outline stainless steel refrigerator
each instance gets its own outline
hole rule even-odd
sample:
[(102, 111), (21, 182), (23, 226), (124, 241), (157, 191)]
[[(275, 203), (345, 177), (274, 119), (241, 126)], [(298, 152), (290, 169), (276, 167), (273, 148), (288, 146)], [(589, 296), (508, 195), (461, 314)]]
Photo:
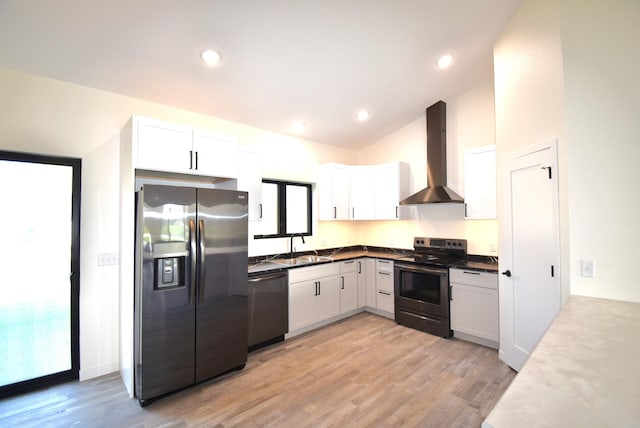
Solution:
[(243, 368), (247, 358), (248, 323), (247, 240), (248, 218), (246, 192), (217, 189), (209, 189), (155, 185), (144, 185), (136, 194), (136, 237), (134, 334), (135, 382), (136, 397), (143, 406), (162, 395), (211, 378), (234, 369)]

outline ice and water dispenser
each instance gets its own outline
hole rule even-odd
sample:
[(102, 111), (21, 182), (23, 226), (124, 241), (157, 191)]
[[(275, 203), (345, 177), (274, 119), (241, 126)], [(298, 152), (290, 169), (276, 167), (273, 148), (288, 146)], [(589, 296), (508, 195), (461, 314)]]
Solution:
[(186, 257), (185, 242), (168, 242), (156, 243), (154, 247), (153, 257), (154, 265), (154, 289), (160, 289), (180, 287), (186, 285), (185, 278), (185, 261)]

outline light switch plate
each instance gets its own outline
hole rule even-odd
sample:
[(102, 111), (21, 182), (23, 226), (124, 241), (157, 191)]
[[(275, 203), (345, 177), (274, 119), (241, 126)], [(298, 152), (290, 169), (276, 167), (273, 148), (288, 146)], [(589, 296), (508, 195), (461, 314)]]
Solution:
[(118, 253), (99, 253), (98, 256), (98, 266), (102, 266), (117, 265), (118, 263)]

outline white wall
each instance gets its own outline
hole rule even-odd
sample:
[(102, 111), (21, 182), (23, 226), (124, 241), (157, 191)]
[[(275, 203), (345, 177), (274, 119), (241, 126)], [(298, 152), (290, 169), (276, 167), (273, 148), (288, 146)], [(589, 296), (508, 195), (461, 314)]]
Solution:
[[(562, 301), (569, 297), (569, 249), (567, 155), (568, 145), (565, 128), (565, 106), (561, 40), (555, 0), (525, 0), (499, 38), (494, 46), (494, 66), (496, 121), (496, 143), (498, 178), (498, 216), (506, 209), (502, 206), (505, 183), (501, 174), (504, 167), (504, 158), (527, 147), (556, 137), (558, 142), (559, 195), (560, 199), (560, 228)], [(510, 238), (510, 231), (500, 227), (499, 234), (502, 242)]]
[(118, 135), (84, 156), (82, 166), (81, 217), (80, 324), (80, 381), (118, 370), (119, 316), (119, 287), (118, 266), (97, 266), (97, 257), (99, 253), (119, 253), (119, 195), (117, 184), (119, 173), (119, 140)]
[[(407, 220), (395, 221), (359, 222), (357, 241), (367, 245), (386, 246), (401, 248), (413, 248), (413, 236), (443, 237), (468, 239), (469, 253), (489, 255), (497, 255), (497, 251), (492, 251), (492, 247), (497, 250), (497, 220), (464, 220), (464, 208), (462, 204), (431, 204), (414, 206), (411, 210), (411, 217)], [(447, 106), (447, 166), (449, 187), (464, 196), (464, 149), (495, 144), (495, 117), (493, 97), (493, 81), (488, 81), (452, 100), (446, 100)], [(427, 181), (426, 156), (426, 113), (409, 124), (362, 150), (358, 155), (358, 164), (372, 164), (399, 161), (407, 162), (410, 166), (410, 194), (426, 187)]]
[[(611, 0), (605, 1), (563, 0), (561, 4), (563, 57), (567, 108), (567, 132), (569, 146), (570, 264), (572, 294), (576, 294), (620, 300), (640, 302), (640, 287), (635, 270), (640, 238), (640, 203), (637, 195), (640, 182), (640, 59), (638, 48), (640, 37), (640, 3), (636, 0)], [(580, 276), (580, 260), (594, 260), (596, 275), (595, 279)]]
[[(640, 238), (640, 224), (636, 214), (640, 205), (635, 195), (640, 178), (637, 161), (640, 156), (639, 134), (640, 60), (637, 54), (637, 42), (640, 38), (640, 3), (634, 0), (590, 1), (576, 0), (525, 0), (494, 46), (497, 145), (499, 168), (501, 157), (530, 144), (558, 136), (559, 150), (561, 226), (561, 250), (563, 301), (571, 293), (619, 300), (640, 301), (640, 288), (633, 272), (637, 243)], [(580, 260), (595, 261), (596, 278), (583, 278), (580, 273)], [(504, 239), (507, 231), (500, 230), (500, 240)]]

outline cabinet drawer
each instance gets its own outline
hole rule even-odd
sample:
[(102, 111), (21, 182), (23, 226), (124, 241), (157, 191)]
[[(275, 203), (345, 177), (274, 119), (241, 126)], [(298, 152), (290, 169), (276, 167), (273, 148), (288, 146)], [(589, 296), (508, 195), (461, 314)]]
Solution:
[(394, 296), (392, 292), (382, 290), (378, 290), (376, 298), (377, 299), (376, 304), (378, 309), (391, 313), (394, 313)]
[(356, 260), (348, 260), (343, 262), (339, 263), (340, 267), (340, 273), (346, 273), (355, 272), (357, 267), (357, 265)]
[(464, 269), (452, 268), (450, 271), (450, 282), (486, 288), (494, 289), (498, 289), (498, 278), (497, 273), (482, 272), (478, 271)]
[(320, 265), (301, 268), (289, 269), (289, 283), (311, 280), (315, 280), (327, 276), (337, 276), (340, 271), (340, 267), (338, 263), (329, 263)]
[(393, 266), (393, 261), (389, 260), (377, 259), (376, 262), (376, 270), (379, 271), (393, 272), (394, 264)]
[(394, 292), (394, 278), (392, 272), (378, 271), (376, 273), (376, 290), (383, 290), (389, 292)]

